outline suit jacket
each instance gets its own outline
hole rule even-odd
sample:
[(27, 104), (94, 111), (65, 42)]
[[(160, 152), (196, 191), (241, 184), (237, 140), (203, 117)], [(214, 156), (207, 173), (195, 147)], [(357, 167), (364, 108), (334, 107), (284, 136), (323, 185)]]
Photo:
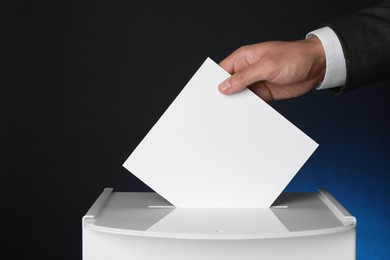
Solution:
[(347, 76), (346, 81), (346, 85), (342, 87), (342, 91), (354, 88), (377, 81), (390, 78), (390, 0), (381, 2), (380, 4), (371, 8), (362, 10), (331, 21), (326, 24), (333, 29), (340, 39), (346, 61)]

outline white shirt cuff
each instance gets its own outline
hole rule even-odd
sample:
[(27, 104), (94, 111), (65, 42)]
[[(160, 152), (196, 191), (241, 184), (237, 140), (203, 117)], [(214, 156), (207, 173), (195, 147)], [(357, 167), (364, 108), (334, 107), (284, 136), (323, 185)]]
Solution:
[(326, 70), (324, 79), (315, 89), (326, 89), (335, 87), (339, 87), (344, 85), (346, 80), (346, 68), (344, 55), (342, 47), (340, 42), (335, 32), (331, 28), (327, 27), (323, 27), (307, 34), (306, 38), (309, 38), (315, 36), (320, 40), (323, 46), (325, 51), (326, 63)]

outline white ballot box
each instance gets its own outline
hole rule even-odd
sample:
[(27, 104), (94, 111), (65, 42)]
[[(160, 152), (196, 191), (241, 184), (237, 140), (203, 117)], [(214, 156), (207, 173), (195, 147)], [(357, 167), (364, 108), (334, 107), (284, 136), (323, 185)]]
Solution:
[(320, 260), (355, 259), (356, 245), (356, 219), (331, 195), (325, 189), (317, 192), (282, 193), (270, 208), (176, 208), (156, 193), (115, 192), (107, 187), (82, 219), (83, 260), (174, 260), (178, 259), (197, 260), (236, 260), (240, 259), (251, 260), (257, 259)]

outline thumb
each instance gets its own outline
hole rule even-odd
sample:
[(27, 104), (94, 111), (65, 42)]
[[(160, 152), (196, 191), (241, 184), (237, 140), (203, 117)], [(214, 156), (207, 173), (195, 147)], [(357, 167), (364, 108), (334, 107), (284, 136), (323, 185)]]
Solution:
[(263, 72), (260, 67), (258, 63), (255, 63), (237, 72), (219, 84), (218, 89), (222, 94), (232, 94), (240, 91), (244, 89), (248, 86), (256, 82), (264, 80), (264, 77)]

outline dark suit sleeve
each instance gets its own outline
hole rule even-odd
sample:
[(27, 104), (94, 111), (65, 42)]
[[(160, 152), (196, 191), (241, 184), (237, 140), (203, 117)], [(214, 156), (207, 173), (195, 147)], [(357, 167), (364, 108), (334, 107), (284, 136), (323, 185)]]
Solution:
[(328, 26), (333, 29), (339, 38), (343, 49), (346, 61), (347, 77), (345, 86), (341, 88), (341, 91), (352, 89), (362, 85), (368, 84), (377, 81), (390, 78), (390, 1), (384, 1), (377, 6), (359, 11), (334, 20), (327, 23)]

